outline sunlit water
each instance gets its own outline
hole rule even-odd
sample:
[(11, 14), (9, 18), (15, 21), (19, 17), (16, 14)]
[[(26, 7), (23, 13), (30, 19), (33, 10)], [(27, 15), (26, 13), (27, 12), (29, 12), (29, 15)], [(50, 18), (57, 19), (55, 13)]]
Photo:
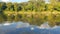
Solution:
[(60, 34), (60, 26), (57, 26), (51, 27), (46, 23), (42, 24), (41, 26), (31, 25), (28, 23), (18, 22), (8, 23), (9, 22), (1, 24), (0, 25), (0, 34)]

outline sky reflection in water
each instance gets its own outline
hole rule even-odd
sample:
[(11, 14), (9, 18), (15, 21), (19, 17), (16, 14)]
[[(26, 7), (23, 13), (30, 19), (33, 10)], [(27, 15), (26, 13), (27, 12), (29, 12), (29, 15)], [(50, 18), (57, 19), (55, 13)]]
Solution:
[(50, 27), (49, 26), (47, 23), (42, 24), (41, 26), (37, 26), (31, 25), (29, 23), (17, 22), (18, 23), (12, 22), (14, 23), (10, 23), (0, 24), (0, 34), (60, 34), (60, 26), (56, 26), (52, 28)]

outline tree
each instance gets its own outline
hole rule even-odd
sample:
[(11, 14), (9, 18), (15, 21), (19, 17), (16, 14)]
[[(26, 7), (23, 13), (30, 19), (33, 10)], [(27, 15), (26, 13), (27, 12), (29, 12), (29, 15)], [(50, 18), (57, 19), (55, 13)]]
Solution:
[(11, 2), (7, 3), (6, 2), (7, 10), (10, 11), (12, 4)]

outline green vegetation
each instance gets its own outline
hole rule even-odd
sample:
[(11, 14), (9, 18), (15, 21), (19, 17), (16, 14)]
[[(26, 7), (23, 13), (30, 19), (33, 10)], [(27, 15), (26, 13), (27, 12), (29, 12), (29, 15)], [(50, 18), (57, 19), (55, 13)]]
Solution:
[(60, 25), (60, 2), (53, 0), (49, 0), (52, 1), (48, 4), (47, 2), (46, 4), (44, 0), (36, 0), (38, 1), (34, 0), (31, 0), (27, 2), (17, 3), (12, 3), (10, 2), (6, 3), (4, 2), (0, 2), (0, 21), (1, 23), (7, 21), (18, 21), (29, 22), (30, 24), (39, 25), (43, 24), (43, 23), (48, 21), (50, 26)]

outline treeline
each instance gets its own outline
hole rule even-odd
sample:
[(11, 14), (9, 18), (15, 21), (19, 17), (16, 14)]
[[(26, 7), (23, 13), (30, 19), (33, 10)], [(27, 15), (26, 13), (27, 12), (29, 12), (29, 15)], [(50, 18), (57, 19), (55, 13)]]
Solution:
[[(0, 12), (3, 11), (17, 11), (18, 12), (23, 10), (24, 11), (30, 11), (28, 10), (33, 11), (39, 12), (46, 11), (56, 11), (54, 10), (59, 11), (60, 11), (60, 2), (51, 3), (53, 2), (49, 3), (51, 4), (45, 3), (45, 1), (41, 0), (40, 1), (36, 0), (38, 1), (34, 0), (35, 1), (31, 0), (27, 2), (17, 3), (7, 2), (9, 3), (1, 2), (0, 3)], [(56, 4), (55, 5), (55, 3), (56, 3)]]
[[(60, 13), (59, 12), (60, 12), (60, 2), (57, 2), (55, 1), (55, 2), (51, 0), (52, 1), (51, 3), (45, 3), (45, 1), (42, 0), (37, 0), (37, 1), (36, 0), (31, 0), (27, 2), (22, 2), (22, 3), (12, 3), (12, 2), (5, 3), (5, 2), (0, 2), (0, 22), (2, 23), (2, 22), (5, 22), (5, 21), (23, 21), (23, 22), (29, 22), (30, 24), (34, 24), (34, 25), (41, 25), (43, 23), (48, 21), (50, 26), (54, 26), (54, 25), (60, 25)], [(54, 2), (54, 3), (53, 3)]]
[[(15, 3), (7, 2), (9, 3), (0, 2), (0, 8), (1, 6), (0, 10), (1, 9), (0, 11), (18, 11), (16, 12), (21, 11), (23, 10), (24, 11), (30, 11), (28, 10), (32, 11), (35, 10), (36, 11), (40, 11), (44, 10), (45, 6), (45, 3), (44, 2), (40, 2), (34, 1), (35, 2), (29, 1), (27, 2), (19, 3)], [(41, 5), (41, 3), (42, 3), (42, 4)]]

